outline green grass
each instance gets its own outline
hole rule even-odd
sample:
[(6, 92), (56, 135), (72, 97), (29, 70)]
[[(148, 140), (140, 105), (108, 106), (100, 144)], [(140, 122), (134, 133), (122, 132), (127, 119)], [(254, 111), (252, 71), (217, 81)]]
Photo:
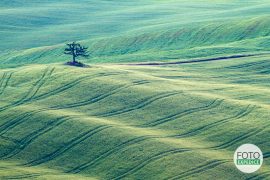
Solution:
[[(34, 63), (48, 63), (65, 61), (69, 58), (63, 55), (64, 43), (75, 40), (82, 40), (82, 44), (88, 45), (91, 56), (84, 61), (94, 63), (111, 62), (162, 61), (180, 58), (190, 58), (212, 56), (219, 56), (227, 54), (263, 52), (268, 51), (270, 47), (269, 43), (270, 25), (268, 13), (270, 4), (266, 1), (255, 2), (251, 1), (200, 1), (192, 3), (184, 0), (164, 1), (151, 0), (146, 2), (140, 1), (122, 1), (117, 3), (113, 1), (85, 1), (81, 4), (71, 0), (62, 3), (48, 0), (40, 2), (27, 2), (15, 1), (11, 3), (2, 2), (3, 9), (0, 14), (1, 31), (0, 35), (1, 41), (4, 45), (0, 47), (0, 60), (2, 68)], [(24, 5), (15, 5), (19, 3)]]
[[(269, 110), (270, 38), (269, 1), (237, 0), (200, 0), (192, 2), (186, 0), (110, 1), (81, 0), (80, 2), (73, 0), (60, 1), (46, 0), (33, 1), (29, 0), (1, 0), (0, 5), (0, 37), (2, 45), (0, 47), (0, 179), (165, 179), (231, 179), (251, 179), (270, 178), (270, 137)], [(260, 147), (265, 156), (262, 168), (254, 174), (244, 174), (236, 169), (232, 159), (235, 148), (245, 143), (254, 143)], [(64, 43), (76, 40), (89, 47), (90, 58), (79, 60), (89, 64), (90, 68), (80, 68), (63, 65), (70, 57), (63, 55)], [(178, 61), (190, 63), (155, 66), (134, 64), (144, 62), (178, 62)], [(214, 61), (199, 61), (204, 59), (213, 57), (218, 59)], [(237, 55), (251, 55), (245, 57)]]
[(181, 65), (161, 66), (95, 65), (90, 68), (78, 68), (55, 64), (47, 65), (33, 65), (12, 69), (6, 69), (1, 71), (2, 78), (0, 111), (1, 121), (1, 154), (3, 164), (14, 164), (7, 167), (22, 169), (14, 174), (5, 170), (0, 171), (2, 176), (14, 176), (26, 174), (36, 174), (37, 178), (64, 177), (73, 176), (106, 179), (120, 178), (137, 179), (163, 179), (176, 177), (189, 178), (193, 177), (226, 179), (231, 178), (246, 178), (258, 175), (266, 176), (270, 169), (268, 158), (264, 158), (263, 168), (255, 174), (242, 174), (234, 166), (232, 159), (234, 150), (243, 143), (253, 143), (259, 146), (265, 154), (269, 153), (269, 135), (270, 125), (268, 121), (269, 107), (269, 67), (268, 55), (228, 60), (196, 63)]

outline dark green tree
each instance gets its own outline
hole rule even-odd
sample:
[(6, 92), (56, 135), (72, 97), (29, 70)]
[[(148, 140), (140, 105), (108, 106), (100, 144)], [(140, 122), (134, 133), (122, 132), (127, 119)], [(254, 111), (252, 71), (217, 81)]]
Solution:
[(72, 62), (73, 64), (77, 63), (76, 58), (80, 56), (84, 57), (88, 57), (89, 55), (87, 49), (89, 48), (80, 45), (79, 43), (73, 42), (71, 43), (65, 44), (69, 47), (65, 48), (64, 54), (71, 55), (72, 55)]

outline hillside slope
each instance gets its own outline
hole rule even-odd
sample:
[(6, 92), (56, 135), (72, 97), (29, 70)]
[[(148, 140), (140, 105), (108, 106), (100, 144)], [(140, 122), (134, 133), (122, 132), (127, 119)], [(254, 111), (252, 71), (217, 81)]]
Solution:
[(90, 57), (84, 61), (93, 63), (114, 62), (163, 61), (211, 56), (221, 56), (231, 54), (250, 54), (256, 52), (268, 52), (270, 48), (269, 38), (270, 32), (269, 10), (270, 5), (269, 1), (215, 1), (204, 0), (195, 2), (181, 0), (165, 1), (161, 0), (137, 1), (106, 1), (84, 0), (79, 3), (73, 0), (69, 0), (64, 3), (50, 0), (42, 1), (25, 1), (13, 0), (13, 1), (0, 1), (0, 27), (1, 31), (0, 36), (2, 44), (0, 48), (0, 67), (8, 67), (36, 63), (50, 63), (67, 61), (68, 57), (63, 55), (64, 43), (77, 40), (89, 47)]
[(58, 44), (67, 41), (88, 39), (119, 35), (125, 33), (134, 31), (143, 33), (149, 31), (166, 30), (185, 25), (201, 22), (220, 21), (237, 19), (248, 19), (263, 16), (269, 13), (269, 1), (265, 0), (260, 1), (246, 0), (245, 2), (237, 0), (234, 1), (228, 0), (217, 1), (203, 0), (192, 2), (185, 0), (150, 0), (146, 1), (138, 0), (125, 1), (113, 0), (80, 0), (79, 2), (74, 0), (57, 1), (49, 0), (2, 0), (0, 3), (0, 30), (1, 28), (0, 39), (6, 45), (0, 47), (0, 51), (7, 50), (16, 50)]
[[(255, 179), (270, 178), (270, 124), (269, 120), (270, 104), (270, 22), (269, 18), (270, 6), (269, 0), (200, 0), (193, 2), (186, 0), (82, 0), (78, 1), (72, 0), (59, 1), (51, 0), (0, 0), (0, 37), (2, 45), (0, 47), (0, 179), (175, 179)], [(237, 170), (233, 162), (233, 154), (236, 148), (245, 143), (253, 143), (260, 147), (264, 155), (264, 161), (261, 169), (253, 174), (244, 174)], [(62, 65), (71, 58), (63, 54), (65, 42), (77, 41), (89, 47), (90, 58), (78, 60), (91, 64), (86, 69)]]
[[(199, 175), (203, 179), (236, 179), (269, 177), (270, 173), (269, 149), (270, 145), (269, 101), (270, 96), (269, 85), (269, 55), (257, 56), (229, 60), (166, 66), (139, 66), (102, 64), (81, 69), (57, 64), (43, 65), (32, 65), (10, 69), (1, 70), (0, 93), (1, 98), (0, 107), (0, 177), (9, 178), (31, 177), (43, 179), (76, 177), (80, 178), (107, 179), (182, 179), (193, 178)], [(265, 157), (263, 166), (256, 174), (241, 174), (235, 167), (232, 160), (235, 149), (243, 143), (254, 143), (262, 149)]]

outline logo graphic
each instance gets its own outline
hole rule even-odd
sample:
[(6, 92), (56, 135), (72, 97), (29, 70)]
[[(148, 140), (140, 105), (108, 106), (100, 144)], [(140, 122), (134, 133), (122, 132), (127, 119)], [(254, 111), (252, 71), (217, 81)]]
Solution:
[(241, 171), (245, 173), (252, 173), (258, 170), (262, 166), (263, 160), (263, 155), (261, 150), (260, 149), (260, 148), (255, 145), (251, 144), (244, 144), (237, 148), (237, 149), (234, 154), (234, 162), (237, 168)]

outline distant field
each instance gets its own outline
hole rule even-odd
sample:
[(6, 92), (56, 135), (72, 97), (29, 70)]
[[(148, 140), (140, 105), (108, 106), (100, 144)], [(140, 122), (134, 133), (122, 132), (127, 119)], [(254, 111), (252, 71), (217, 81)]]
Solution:
[[(266, 0), (257, 1), (249, 0), (199, 0), (195, 2), (184, 0), (149, 0), (145, 1), (103, 0), (67, 0), (63, 1), (49, 0), (0, 0), (0, 178), (1, 179), (173, 179), (270, 179), (270, 124), (269, 120), (270, 104), (270, 2)], [(236, 148), (245, 143), (253, 143), (260, 147), (264, 154), (264, 161), (261, 169), (254, 174), (244, 174), (237, 170), (233, 162), (233, 154)], [(89, 47), (90, 58), (78, 60), (90, 65), (89, 69), (63, 65), (72, 58), (63, 54), (66, 42), (77, 41)]]
[(157, 36), (160, 31), (167, 31), (174, 28), (179, 29), (188, 25), (195, 25), (198, 23), (203, 23), (207, 24), (214, 21), (224, 22), (225, 21), (249, 19), (255, 17), (265, 16), (269, 11), (269, 1), (265, 0), (255, 2), (251, 0), (243, 1), (220, 0), (214, 1), (207, 0), (192, 2), (185, 0), (152, 0), (144, 1), (140, 0), (134, 1), (118, 1), (114, 0), (110, 1), (102, 0), (98, 1), (94, 0), (80, 0), (80, 2), (72, 0), (59, 1), (47, 0), (39, 0), (35, 1), (31, 0), (2, 0), (0, 3), (0, 26), (1, 32), (0, 37), (2, 42), (5, 42), (5, 46), (1, 46), (0, 50), (11, 49), (22, 49), (56, 44), (75, 39), (80, 40), (101, 38), (109, 36), (116, 36), (126, 34), (129, 36), (135, 33), (143, 34), (145, 32), (155, 32)]
[(270, 5), (269, 1), (219, 1), (211, 1), (205, 0), (193, 2), (182, 0), (165, 1), (161, 0), (137, 1), (102, 1), (84, 0), (79, 2), (72, 0), (60, 2), (50, 0), (42, 1), (24, 1), (14, 0), (0, 2), (1, 9), (0, 14), (0, 38), (3, 45), (0, 49), (0, 56), (1, 66), (8, 67), (34, 63), (48, 63), (66, 61), (67, 57), (62, 54), (65, 42), (80, 40), (89, 47), (91, 56), (85, 61), (97, 63), (108, 62), (160, 61), (166, 61), (181, 58), (190, 58), (212, 56), (218, 56), (228, 54), (262, 52), (269, 51), (270, 47), (269, 39), (270, 29), (269, 13)]

